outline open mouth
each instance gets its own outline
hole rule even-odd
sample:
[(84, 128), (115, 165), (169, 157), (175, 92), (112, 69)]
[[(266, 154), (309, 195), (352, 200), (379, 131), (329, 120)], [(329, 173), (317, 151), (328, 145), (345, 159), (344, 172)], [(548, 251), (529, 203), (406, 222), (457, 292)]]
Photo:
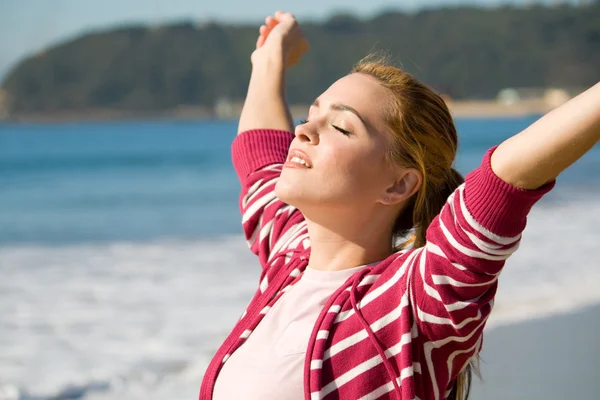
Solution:
[(301, 151), (297, 150), (291, 150), (286, 161), (286, 166), (302, 168), (311, 168), (313, 167), (309, 157)]

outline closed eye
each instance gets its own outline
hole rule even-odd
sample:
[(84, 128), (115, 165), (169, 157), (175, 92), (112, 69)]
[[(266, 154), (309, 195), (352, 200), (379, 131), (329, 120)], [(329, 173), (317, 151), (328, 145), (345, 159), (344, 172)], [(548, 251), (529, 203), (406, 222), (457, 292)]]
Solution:
[(334, 128), (345, 135), (350, 135), (351, 133), (350, 131), (343, 129), (335, 125), (332, 125), (333, 129)]

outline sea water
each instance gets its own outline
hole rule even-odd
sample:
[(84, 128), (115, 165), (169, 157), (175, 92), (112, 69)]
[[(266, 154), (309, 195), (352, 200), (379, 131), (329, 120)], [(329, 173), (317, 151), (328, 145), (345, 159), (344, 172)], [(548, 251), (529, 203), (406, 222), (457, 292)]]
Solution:
[[(204, 368), (243, 310), (257, 286), (260, 267), (241, 236), (238, 202), (239, 185), (230, 161), (230, 145), (236, 133), (236, 122), (143, 122), (0, 125), (0, 400), (118, 399), (171, 400), (197, 398)], [(600, 148), (595, 148), (560, 177), (557, 187), (533, 208), (520, 250), (511, 258), (501, 277), (497, 300), (487, 328), (576, 309), (600, 302), (600, 265), (597, 254), (600, 247)], [(461, 143), (456, 166), (463, 174), (477, 167), (486, 150), (529, 125), (535, 118), (458, 120)]]

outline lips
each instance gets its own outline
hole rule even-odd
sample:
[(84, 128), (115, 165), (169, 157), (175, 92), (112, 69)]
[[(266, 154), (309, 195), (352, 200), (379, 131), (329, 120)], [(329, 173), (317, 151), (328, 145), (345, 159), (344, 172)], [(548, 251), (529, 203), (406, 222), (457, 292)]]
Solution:
[(309, 157), (305, 153), (300, 150), (296, 149), (292, 149), (289, 153), (286, 161), (285, 166), (291, 167), (302, 168), (310, 168), (314, 167)]

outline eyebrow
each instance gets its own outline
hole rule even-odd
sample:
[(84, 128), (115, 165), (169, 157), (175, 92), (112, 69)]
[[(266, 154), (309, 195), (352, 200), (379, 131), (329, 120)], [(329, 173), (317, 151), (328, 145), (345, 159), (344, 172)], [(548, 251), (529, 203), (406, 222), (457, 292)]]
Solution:
[[(330, 105), (330, 109), (332, 110), (339, 111), (343, 111), (350, 112), (356, 115), (361, 121), (365, 126), (368, 126), (367, 122), (363, 118), (358, 111), (351, 107), (347, 105), (339, 103), (335, 103)], [(312, 106), (319, 107), (319, 99), (315, 99), (312, 104)]]

